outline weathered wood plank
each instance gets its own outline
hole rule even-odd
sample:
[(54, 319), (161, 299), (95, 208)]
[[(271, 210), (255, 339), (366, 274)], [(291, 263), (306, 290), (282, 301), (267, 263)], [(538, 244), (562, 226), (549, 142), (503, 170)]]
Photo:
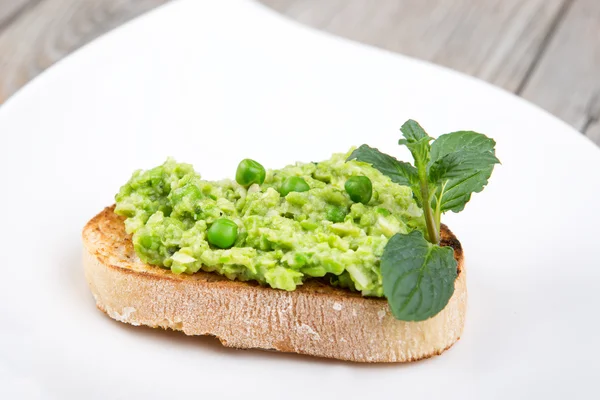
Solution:
[[(42, 71), (71, 52), (100, 35), (149, 10), (169, 1), (169, 0), (42, 0), (27, 8), (13, 22), (0, 31), (0, 103), (19, 88)], [(0, 5), (9, 4), (13, 8), (13, 2), (25, 0), (1, 0)], [(16, 11), (6, 12), (8, 16)]]
[(36, 1), (32, 0), (0, 0), (0, 30), (6, 24), (10, 22), (11, 18), (17, 16), (19, 12), (25, 8), (28, 4), (32, 4)]
[(295, 20), (354, 40), (447, 66), (483, 79), (515, 92), (522, 84), (531, 64), (538, 56), (538, 50), (560, 14), (566, 0), (469, 0), (457, 1), (435, 0), (376, 0), (259, 0), (265, 4)]
[(553, 38), (549, 46), (532, 75), (523, 92), (523, 97), (539, 105), (581, 131), (587, 131), (600, 146), (600, 135), (598, 123), (600, 119), (600, 0), (575, 0)]

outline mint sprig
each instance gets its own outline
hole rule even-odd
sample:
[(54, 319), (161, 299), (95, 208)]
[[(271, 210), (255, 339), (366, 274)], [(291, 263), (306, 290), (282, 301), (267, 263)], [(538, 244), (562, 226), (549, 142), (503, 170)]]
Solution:
[(408, 120), (400, 129), (403, 135), (398, 144), (407, 146), (414, 158), (414, 165), (403, 162), (366, 145), (362, 145), (351, 154), (349, 158), (368, 163), (395, 182), (410, 187), (416, 200), (422, 208), (427, 229), (426, 239), (418, 230), (407, 234), (396, 233), (388, 242), (381, 259), (384, 293), (396, 318), (408, 321), (420, 321), (434, 316), (446, 306), (453, 292), (457, 266), (452, 249), (439, 246), (440, 238), (441, 214), (447, 211), (461, 212), (474, 192), (481, 192), (488, 182), (494, 167), (499, 161), (495, 155), (495, 141), (480, 133), (469, 131), (460, 131), (442, 135), (434, 141), (415, 120)]

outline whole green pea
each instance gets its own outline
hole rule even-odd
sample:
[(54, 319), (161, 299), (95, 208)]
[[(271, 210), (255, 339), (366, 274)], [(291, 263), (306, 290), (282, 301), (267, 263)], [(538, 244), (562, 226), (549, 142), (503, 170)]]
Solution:
[(372, 182), (368, 177), (364, 176), (353, 176), (346, 181), (344, 186), (346, 191), (349, 195), (352, 201), (354, 202), (366, 204), (370, 201), (373, 193), (372, 188)]
[(237, 168), (236, 175), (236, 182), (242, 186), (247, 187), (253, 184), (257, 184), (261, 185), (264, 181), (266, 176), (266, 172), (264, 167), (259, 163), (251, 159), (243, 159), (239, 164)]
[(304, 192), (309, 190), (310, 188), (306, 181), (300, 177), (293, 176), (285, 179), (282, 184), (279, 191), (282, 197), (284, 197), (291, 192)]
[(208, 242), (214, 246), (224, 249), (231, 247), (235, 243), (238, 233), (238, 225), (233, 221), (226, 218), (221, 218), (216, 220), (215, 220), (208, 230), (207, 235)]

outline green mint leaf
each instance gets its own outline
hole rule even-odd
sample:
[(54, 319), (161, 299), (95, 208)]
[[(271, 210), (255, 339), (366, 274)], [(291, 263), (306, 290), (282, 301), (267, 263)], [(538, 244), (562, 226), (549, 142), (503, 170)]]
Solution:
[(407, 321), (420, 321), (425, 320), (435, 315), (445, 308), (454, 291), (454, 283), (457, 276), (457, 263), (454, 257), (454, 250), (450, 247), (443, 247), (429, 243), (420, 231), (414, 231), (408, 234), (397, 233), (388, 241), (381, 258), (381, 268), (384, 294), (388, 300), (392, 312), (396, 319)]
[(401, 145), (406, 145), (413, 156), (417, 169), (428, 164), (430, 157), (430, 146), (429, 142), (433, 140), (415, 120), (409, 120), (404, 123), (400, 129), (404, 137), (397, 142)]
[[(440, 209), (441, 212), (452, 211), (457, 213), (463, 210), (465, 206), (470, 200), (472, 194), (481, 192), (487, 184), (493, 170), (493, 166), (478, 171), (463, 179), (452, 179), (447, 182), (444, 188)], [(439, 188), (433, 200), (433, 207), (437, 210), (437, 201), (442, 193), (442, 188)]]
[[(433, 207), (441, 212), (449, 211), (458, 212), (462, 211), (465, 205), (470, 199), (472, 193), (481, 192), (487, 184), (493, 170), (494, 165), (500, 161), (495, 157), (495, 141), (480, 133), (469, 131), (460, 131), (439, 136), (431, 145), (431, 159), (429, 163), (429, 179), (431, 183), (436, 185), (437, 189), (433, 199)], [(438, 207), (438, 202), (441, 196), (441, 202)]]
[(431, 144), (431, 163), (450, 153), (461, 151), (488, 152), (494, 153), (495, 141), (482, 134), (471, 131), (459, 131), (441, 135)]
[(432, 139), (419, 124), (419, 123), (411, 119), (403, 124), (400, 129), (405, 139), (401, 139), (401, 144), (405, 144), (404, 142), (410, 143), (414, 143), (419, 141), (423, 139)]
[(355, 160), (371, 164), (374, 168), (378, 170), (383, 174), (387, 176), (394, 182), (401, 185), (410, 186), (418, 183), (417, 169), (408, 163), (399, 161), (395, 158), (365, 144), (364, 144), (352, 152), (348, 159), (349, 160)]
[(447, 154), (441, 158), (432, 163), (429, 172), (429, 179), (434, 184), (448, 180), (453, 179), (461, 180), (470, 176), (474, 173), (493, 165), (500, 161), (490, 152), (461, 151)]

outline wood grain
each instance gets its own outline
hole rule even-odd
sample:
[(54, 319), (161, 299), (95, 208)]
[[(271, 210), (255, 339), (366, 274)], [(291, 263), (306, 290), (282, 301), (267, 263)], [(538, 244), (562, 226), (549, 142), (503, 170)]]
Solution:
[(523, 92), (523, 97), (541, 106), (581, 131), (589, 132), (590, 137), (600, 144), (600, 136), (598, 124), (600, 117), (600, 0), (576, 0), (570, 8), (563, 22), (556, 32), (546, 52), (535, 69)]
[(458, 1), (436, 0), (380, 0), (375, 2), (370, 0), (261, 0), (267, 5), (295, 20), (343, 37), (440, 64), (483, 79), (511, 91), (517, 91), (540, 47), (564, 5), (564, 0), (466, 0)]
[(5, 26), (12, 22), (14, 18), (18, 17), (19, 13), (25, 9), (28, 5), (32, 5), (35, 3), (34, 0), (0, 0), (0, 29)]
[[(170, 0), (43, 0), (37, 1), (29, 0), (1, 0), (2, 10), (0, 20), (7, 21), (14, 20), (0, 31), (0, 103), (35, 76), (68, 54), (102, 34), (149, 10)], [(13, 18), (15, 13), (19, 13), (18, 18)]]

